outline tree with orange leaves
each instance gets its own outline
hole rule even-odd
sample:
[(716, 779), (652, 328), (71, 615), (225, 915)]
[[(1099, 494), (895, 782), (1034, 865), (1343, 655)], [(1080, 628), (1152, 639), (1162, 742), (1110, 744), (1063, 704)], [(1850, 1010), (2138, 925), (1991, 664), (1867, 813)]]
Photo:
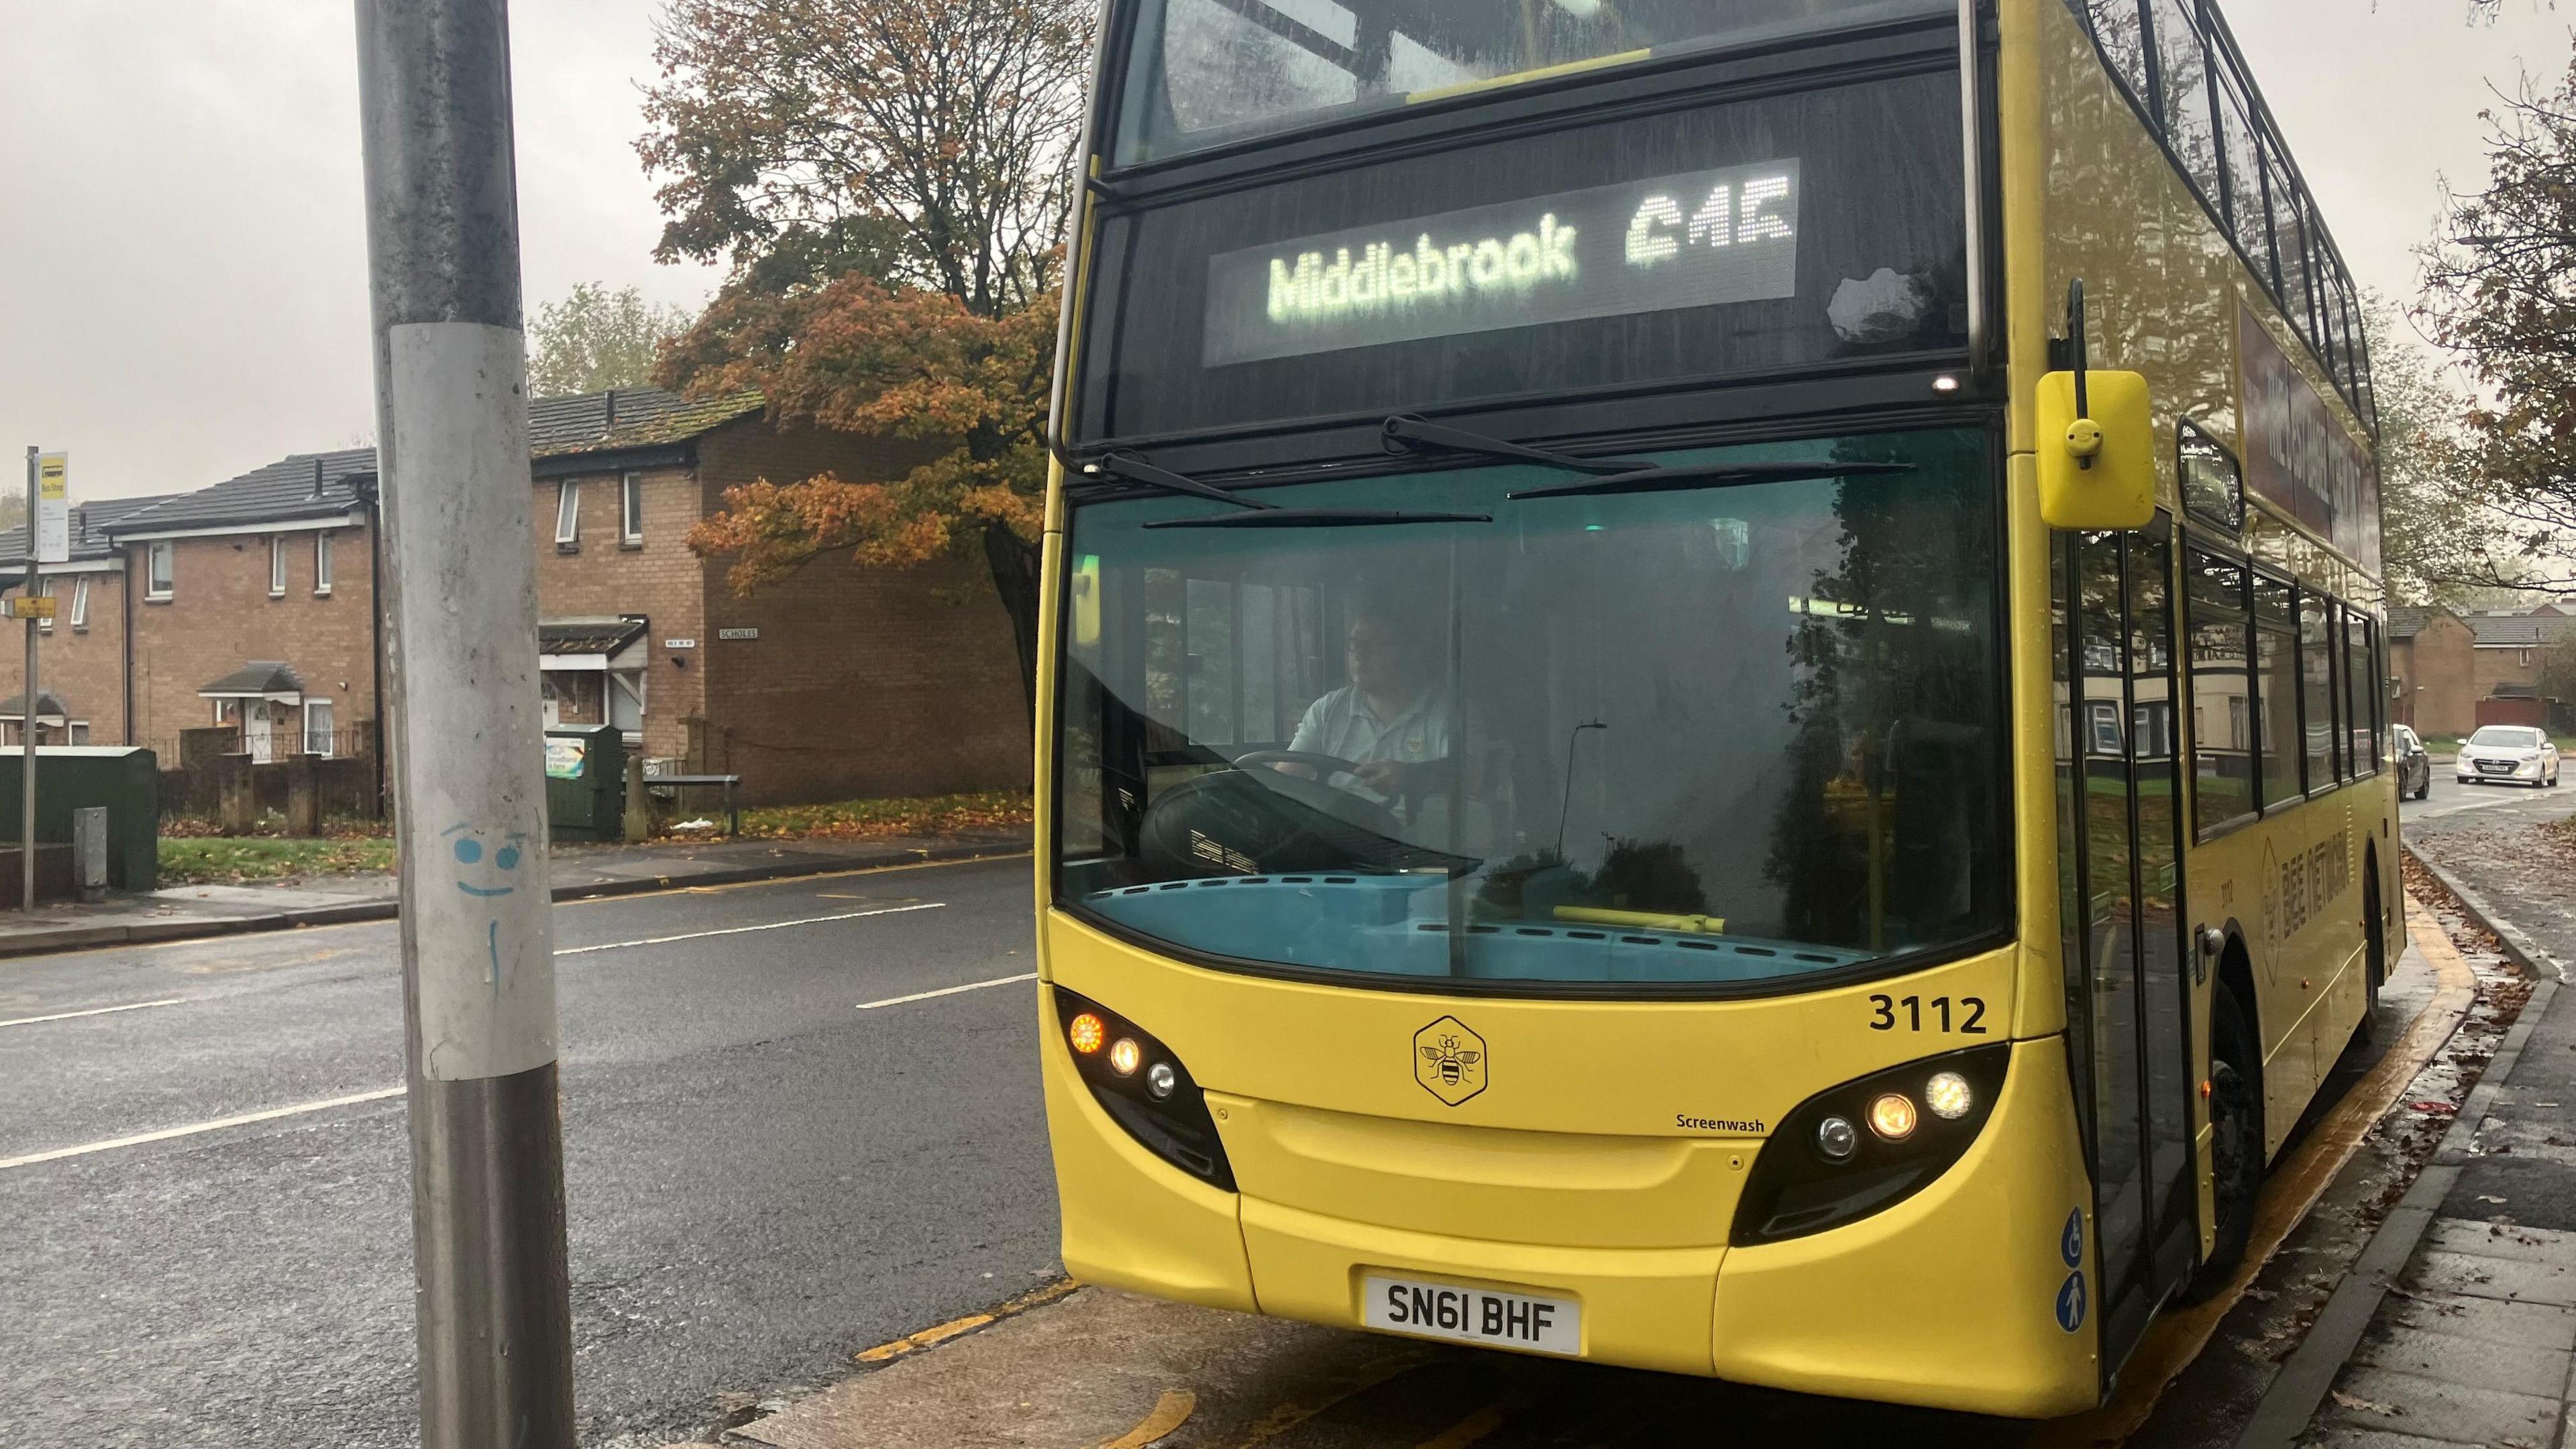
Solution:
[(823, 426), (915, 441), (930, 458), (896, 480), (766, 479), (726, 490), (723, 511), (701, 522), (688, 541), (703, 556), (730, 556), (729, 583), (745, 594), (826, 556), (843, 555), (861, 566), (900, 567), (980, 551), (1015, 625), (1024, 681), (1033, 688), (1047, 407), (1067, 180), (1081, 113), (1091, 10), (1076, 0), (670, 0), (658, 33), (659, 82), (646, 90), (647, 135), (639, 145), (667, 217), (660, 255), (731, 262), (732, 277), (689, 333), (665, 346), (657, 379), (697, 395), (758, 388), (778, 424)]

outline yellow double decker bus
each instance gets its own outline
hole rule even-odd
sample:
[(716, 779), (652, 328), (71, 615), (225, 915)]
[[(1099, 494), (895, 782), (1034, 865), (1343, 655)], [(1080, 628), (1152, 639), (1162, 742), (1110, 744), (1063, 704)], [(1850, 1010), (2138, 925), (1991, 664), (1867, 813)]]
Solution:
[(2162, 1304), (2223, 1280), (2241, 1255), (2262, 1171), (2369, 1010), (2395, 923), (2394, 787), (2383, 765), (2374, 413), (2353, 285), (2214, 5), (2174, 0), (1109, 0), (1059, 340), (1039, 731), (1041, 1052), (1068, 1267), (1079, 1279), (1246, 1312), (1818, 1392), (2032, 1417), (2094, 1405)]

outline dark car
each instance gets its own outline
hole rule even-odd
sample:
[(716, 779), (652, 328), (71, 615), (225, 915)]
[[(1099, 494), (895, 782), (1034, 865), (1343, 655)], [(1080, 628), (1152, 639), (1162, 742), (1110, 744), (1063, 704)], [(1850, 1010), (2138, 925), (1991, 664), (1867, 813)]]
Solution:
[(2401, 798), (2426, 799), (2429, 793), (2432, 771), (2430, 756), (2412, 729), (2402, 724), (2393, 727), (2395, 743), (2397, 774)]

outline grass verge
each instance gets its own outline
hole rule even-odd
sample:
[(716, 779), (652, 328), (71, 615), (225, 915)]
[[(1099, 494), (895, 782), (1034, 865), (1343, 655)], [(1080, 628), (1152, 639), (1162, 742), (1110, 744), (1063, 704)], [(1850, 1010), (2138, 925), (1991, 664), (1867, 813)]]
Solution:
[(164, 885), (236, 883), (313, 875), (391, 871), (395, 865), (395, 842), (385, 837), (313, 838), (244, 837), (164, 837), (158, 843), (159, 876)]
[(1025, 827), (1033, 821), (1033, 796), (1028, 792), (999, 791), (912, 798), (865, 799), (818, 804), (754, 807), (742, 811), (743, 837), (862, 839), (904, 835), (941, 835), (967, 829)]

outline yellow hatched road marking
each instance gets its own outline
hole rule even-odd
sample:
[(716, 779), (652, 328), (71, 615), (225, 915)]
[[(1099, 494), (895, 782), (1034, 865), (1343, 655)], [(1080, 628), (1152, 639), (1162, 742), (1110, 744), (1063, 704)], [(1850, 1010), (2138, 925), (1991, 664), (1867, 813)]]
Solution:
[(1125, 1433), (1100, 1445), (1098, 1449), (1143, 1449), (1178, 1429), (1189, 1418), (1195, 1407), (1195, 1395), (1187, 1390), (1166, 1390), (1146, 1417)]
[(2166, 1386), (2193, 1361), (2292, 1228), (2303, 1220), (2364, 1138), (2465, 1017), (2474, 997), (2474, 975), (2428, 910), (2410, 897), (2407, 915), (2410, 939), (2436, 969), (2438, 990), (2404, 1035), (2320, 1122), (2307, 1140), (2273, 1173), (2259, 1202), (2243, 1265), (2224, 1290), (2202, 1303), (2161, 1315), (2130, 1356), (2113, 1399), (2097, 1410), (2048, 1423), (2029, 1439), (2027, 1449), (2064, 1449), (2122, 1442), (2145, 1422)]
[(989, 1312), (966, 1315), (854, 1354), (855, 1361), (868, 1364), (882, 1363), (927, 1348), (998, 1321), (1057, 1300), (1072, 1293), (1080, 1285), (1069, 1279), (1061, 1279), (1015, 1297)]
[(1288, 1402), (1274, 1406), (1253, 1423), (1242, 1438), (1232, 1441), (1224, 1449), (1253, 1449), (1335, 1407), (1430, 1360), (1430, 1353), (1408, 1349), (1372, 1364), (1322, 1397)]
[(1522, 1410), (1535, 1401), (1536, 1394), (1526, 1391), (1518, 1391), (1483, 1407), (1419, 1445), (1416, 1449), (1467, 1449), (1501, 1428)]

